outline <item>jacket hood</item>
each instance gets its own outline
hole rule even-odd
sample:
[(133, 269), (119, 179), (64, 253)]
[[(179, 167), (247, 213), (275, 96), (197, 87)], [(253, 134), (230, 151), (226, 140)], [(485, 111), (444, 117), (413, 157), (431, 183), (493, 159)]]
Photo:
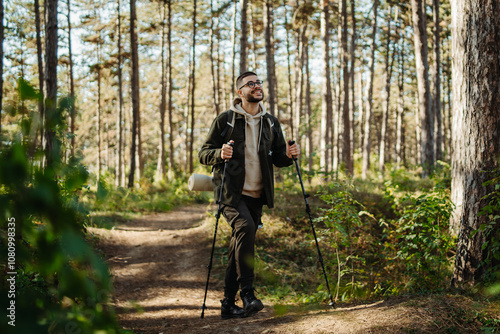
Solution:
[(235, 97), (231, 105), (230, 109), (237, 113), (250, 118), (260, 117), (264, 116), (267, 112), (261, 100), (259, 103), (260, 109), (261, 109), (259, 113), (258, 113), (254, 116), (245, 111), (242, 107), (241, 102), (242, 104), (242, 99), (239, 97)]

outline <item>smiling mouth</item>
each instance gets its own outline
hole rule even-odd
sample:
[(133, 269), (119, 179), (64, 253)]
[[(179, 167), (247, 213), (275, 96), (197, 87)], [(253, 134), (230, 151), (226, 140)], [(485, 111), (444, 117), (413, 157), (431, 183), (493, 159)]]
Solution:
[(253, 90), (252, 94), (259, 93), (263, 94), (262, 93), (264, 92), (260, 89), (258, 89), (254, 91)]

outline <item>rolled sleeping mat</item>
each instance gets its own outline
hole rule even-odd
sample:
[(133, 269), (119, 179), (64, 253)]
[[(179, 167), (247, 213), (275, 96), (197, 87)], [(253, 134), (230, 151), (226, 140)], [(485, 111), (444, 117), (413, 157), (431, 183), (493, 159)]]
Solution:
[(214, 187), (212, 181), (212, 177), (207, 175), (199, 174), (192, 174), (188, 180), (188, 184), (189, 190), (194, 191), (213, 191)]

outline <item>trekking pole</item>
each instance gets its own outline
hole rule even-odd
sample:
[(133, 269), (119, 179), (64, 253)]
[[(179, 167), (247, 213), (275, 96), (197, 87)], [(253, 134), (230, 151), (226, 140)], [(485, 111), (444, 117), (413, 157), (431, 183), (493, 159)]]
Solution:
[[(222, 204), (222, 196), (224, 185), (226, 172), (226, 168), (229, 161), (227, 158), (224, 163), (224, 168), (223, 170), (222, 181), (218, 201), (218, 207), (216, 215), (216, 220), (214, 233), (212, 247), (209, 264), (207, 268), (208, 268), (208, 272), (206, 284), (203, 304), (201, 307), (202, 311), (201, 316), (202, 320), (204, 317), (204, 312), (207, 308), (205, 304), (209, 285), (209, 281), (212, 265), (215, 246), (219, 219), (221, 214)], [(234, 142), (230, 141), (227, 145), (233, 146)]]
[[(294, 156), (292, 156), (295, 163), (303, 194), (307, 213), (308, 214), (312, 229), (317, 249), (320, 265), (321, 263), (322, 270), (328, 291), (330, 300), (329, 306), (335, 307), (335, 303), (332, 296), (327, 276), (324, 265), (322, 256), (316, 234), (311, 213), (310, 206), (307, 199), (310, 195), (306, 194), (298, 162), (297, 158)], [(295, 144), (295, 140), (290, 140), (289, 145), (291, 146)]]

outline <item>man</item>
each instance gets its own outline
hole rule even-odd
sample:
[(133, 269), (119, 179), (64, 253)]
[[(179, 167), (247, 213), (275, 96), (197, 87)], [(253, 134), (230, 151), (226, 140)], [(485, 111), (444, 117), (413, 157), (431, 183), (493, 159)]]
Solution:
[[(232, 226), (228, 263), (225, 276), (225, 297), (221, 302), (221, 315), (223, 319), (239, 317), (247, 317), (255, 314), (264, 308), (262, 302), (255, 297), (253, 288), (254, 274), (254, 253), (255, 235), (261, 220), (262, 208), (265, 203), (271, 209), (274, 205), (274, 187), (273, 164), (278, 167), (286, 167), (293, 163), (292, 156), (299, 156), (300, 152), (297, 143), (291, 146), (285, 142), (278, 118), (267, 113), (264, 106), (261, 102), (264, 96), (262, 82), (254, 72), (245, 72), (238, 77), (236, 83), (238, 97), (234, 99), (230, 109), (217, 116), (212, 124), (205, 142), (198, 153), (201, 164), (213, 166), (213, 176), (215, 198), (219, 198), (224, 166), (224, 161), (228, 160), (222, 196), (222, 212), (226, 220)], [(240, 296), (243, 302), (243, 310), (234, 303), (239, 288), (241, 288)]]

